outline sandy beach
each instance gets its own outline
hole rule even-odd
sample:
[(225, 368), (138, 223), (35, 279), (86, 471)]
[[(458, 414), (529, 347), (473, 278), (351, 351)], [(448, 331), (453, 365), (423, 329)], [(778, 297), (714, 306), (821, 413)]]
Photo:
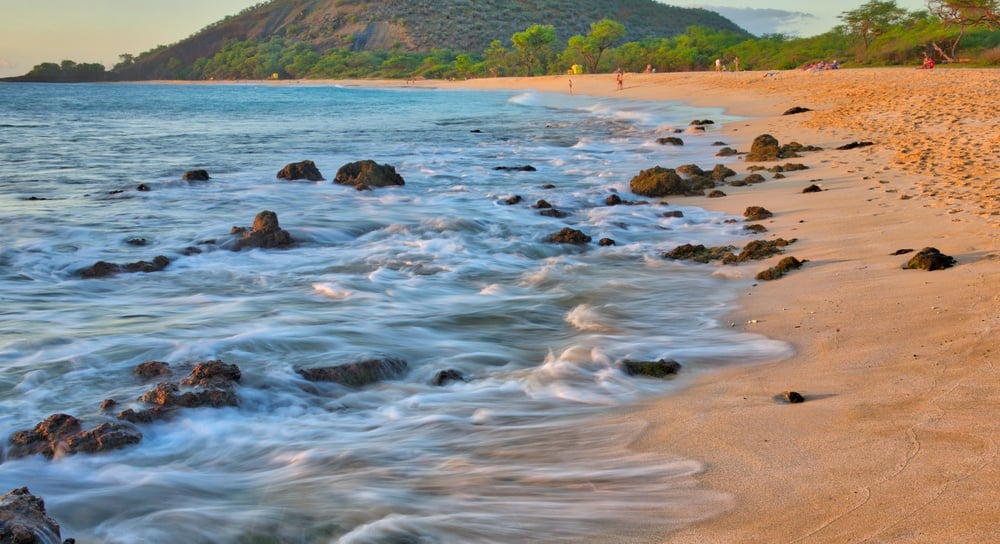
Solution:
[[(1000, 338), (1000, 138), (992, 128), (1000, 107), (987, 95), (1000, 84), (1000, 70), (895, 69), (625, 75), (625, 89), (616, 92), (614, 75), (572, 76), (573, 92), (645, 100), (682, 100), (693, 105), (722, 107), (746, 120), (728, 124), (707, 135), (745, 152), (760, 133), (824, 149), (792, 160), (810, 168), (748, 187), (725, 187), (726, 198), (691, 197), (671, 200), (740, 215), (751, 204), (774, 211), (764, 236), (799, 239), (784, 253), (809, 262), (778, 281), (758, 282), (741, 295), (732, 326), (789, 342), (796, 353), (785, 360), (721, 370), (692, 380), (684, 390), (614, 418), (647, 424), (634, 449), (686, 456), (706, 463), (698, 485), (731, 495), (732, 507), (722, 515), (661, 538), (667, 543), (750, 542), (983, 542), (1000, 540), (1000, 472), (997, 461), (1000, 377), (995, 360)], [(569, 92), (569, 76), (416, 84)], [(934, 271), (901, 269), (910, 255), (893, 255), (898, 249), (934, 247), (958, 260), (955, 268)], [(734, 268), (746, 278), (775, 263), (775, 259)], [(791, 389), (804, 395), (805, 403), (789, 405), (781, 395)], [(834, 148), (855, 141), (871, 141), (870, 147), (839, 151)], [(811, 112), (782, 116), (792, 106), (811, 108)], [(805, 194), (801, 190), (814, 182), (824, 191)], [(748, 165), (734, 167), (743, 176)]]

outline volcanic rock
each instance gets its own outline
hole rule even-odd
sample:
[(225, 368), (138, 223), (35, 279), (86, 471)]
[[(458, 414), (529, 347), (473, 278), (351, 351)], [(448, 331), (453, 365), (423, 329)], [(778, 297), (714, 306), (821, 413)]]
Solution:
[(346, 164), (339, 169), (334, 179), (336, 184), (352, 185), (358, 188), (384, 187), (391, 186), (400, 186), (405, 184), (404, 179), (398, 174), (393, 166), (386, 164), (380, 165), (370, 159)]
[(276, 174), (278, 179), (293, 180), (297, 180), (304, 179), (310, 181), (322, 181), (324, 178), (313, 161), (309, 160), (288, 164)]
[(208, 181), (210, 178), (209, 174), (207, 170), (201, 169), (197, 169), (193, 170), (188, 170), (183, 174), (182, 179), (186, 181)]
[(371, 359), (363, 361), (328, 367), (306, 368), (299, 369), (295, 371), (308, 381), (319, 382), (332, 382), (352, 387), (359, 387), (387, 379), (391, 379), (401, 376), (408, 368), (406, 361), (394, 358), (386, 358), (382, 359)]
[(771, 161), (781, 159), (780, 150), (780, 145), (777, 139), (768, 134), (764, 134), (755, 138), (752, 143), (751, 150), (745, 157), (745, 161)]
[(582, 245), (590, 242), (592, 238), (581, 231), (567, 227), (553, 234), (548, 237), (548, 241), (553, 243)]
[(453, 369), (445, 369), (447, 370), (442, 370), (436, 373), (434, 377), (431, 379), (430, 384), (436, 386), (443, 386), (453, 382), (462, 382), (466, 381), (463, 375), (460, 371)]
[(954, 265), (957, 261), (952, 257), (944, 254), (934, 247), (924, 247), (903, 266), (904, 269), (921, 269), (930, 271), (947, 269)]
[(794, 257), (790, 256), (784, 258), (776, 265), (758, 273), (755, 277), (755, 279), (763, 281), (770, 281), (778, 279), (785, 275), (788, 271), (800, 268), (804, 262), (797, 259)]
[(757, 221), (769, 218), (774, 214), (765, 208), (758, 206), (749, 206), (744, 213), (744, 217), (749, 221)]
[(47, 515), (43, 499), (30, 493), (26, 486), (13, 490), (0, 497), (0, 543), (8, 544), (61, 544), (60, 525)]
[(287, 247), (293, 244), (293, 240), (288, 232), (280, 228), (276, 212), (265, 210), (258, 213), (250, 230), (243, 227), (233, 227), (232, 232), (239, 236), (234, 243), (233, 249), (237, 251), (248, 248), (280, 248)]
[(870, 141), (855, 141), (845, 144), (836, 148), (838, 150), (850, 150), (858, 148), (870, 146), (874, 145), (874, 143)]
[(678, 361), (670, 360), (660, 359), (657, 361), (633, 361), (627, 360), (622, 362), (622, 367), (625, 373), (631, 376), (644, 376), (658, 378), (664, 378), (675, 375), (678, 373), (682, 366)]
[(522, 166), (500, 166), (494, 167), (494, 170), (499, 171), (504, 171), (527, 172), (532, 172), (536, 171), (536, 168), (530, 165), (524, 165)]
[(785, 111), (782, 115), (792, 115), (812, 111), (811, 109), (799, 106), (795, 106)]
[(94, 453), (116, 449), (138, 443), (143, 435), (130, 426), (124, 424), (105, 422), (89, 430), (83, 430), (80, 421), (75, 417), (65, 414), (53, 414), (32, 429), (19, 431), (10, 437), (8, 455), (13, 458), (37, 454), (50, 458), (59, 452), (71, 454), (80, 452)]
[(678, 137), (662, 137), (655, 140), (659, 144), (664, 145), (683, 146), (684, 144), (683, 140)]

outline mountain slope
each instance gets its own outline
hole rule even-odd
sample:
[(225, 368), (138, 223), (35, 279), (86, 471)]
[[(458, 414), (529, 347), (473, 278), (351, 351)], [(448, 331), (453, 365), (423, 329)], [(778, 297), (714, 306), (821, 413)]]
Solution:
[(651, 0), (416, 0), (273, 0), (225, 19), (178, 43), (142, 54), (132, 66), (122, 67), (117, 71), (124, 79), (142, 79), (149, 76), (156, 66), (172, 61), (187, 65), (202, 57), (211, 57), (229, 42), (250, 39), (265, 39), (279, 34), (289, 40), (306, 42), (319, 53), (336, 48), (356, 50), (394, 50), (426, 52), (437, 48), (479, 54), (495, 39), (508, 46), (511, 35), (535, 24), (553, 24), (560, 40), (588, 32), (591, 23), (607, 18), (622, 22), (627, 30), (626, 41), (637, 41), (649, 37), (670, 37), (683, 33), (689, 26), (701, 26), (716, 30), (728, 30), (742, 34), (747, 33), (727, 19), (711, 11), (670, 6)]

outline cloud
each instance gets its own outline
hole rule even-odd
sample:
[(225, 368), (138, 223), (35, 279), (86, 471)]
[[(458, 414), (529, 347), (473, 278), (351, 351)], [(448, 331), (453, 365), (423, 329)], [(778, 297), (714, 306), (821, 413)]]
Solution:
[(0, 57), (0, 77), (7, 77), (17, 75), (21, 75), (17, 68), (19, 68), (17, 63), (6, 58)]
[(768, 34), (783, 33), (791, 35), (801, 34), (791, 29), (800, 29), (816, 24), (819, 18), (813, 14), (769, 8), (742, 8), (704, 5), (699, 7), (716, 12), (730, 20), (742, 28), (757, 36)]

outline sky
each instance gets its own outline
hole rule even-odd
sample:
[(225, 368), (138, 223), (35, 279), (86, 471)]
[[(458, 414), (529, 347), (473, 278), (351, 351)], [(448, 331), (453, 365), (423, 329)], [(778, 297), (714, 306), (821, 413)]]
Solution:
[[(72, 60), (79, 63), (101, 63), (109, 68), (119, 61), (119, 55), (126, 53), (136, 55), (160, 45), (170, 45), (198, 32), (207, 25), (258, 3), (262, 0), (0, 0), (0, 77), (25, 74), (39, 63)], [(826, 32), (839, 23), (838, 15), (861, 6), (868, 0), (841, 0), (837, 2), (826, 0), (706, 0), (702, 3), (689, 0), (660, 0), (664, 3), (686, 7), (699, 7), (716, 11), (755, 35), (781, 33), (791, 36), (808, 37)], [(897, 5), (911, 11), (926, 9), (926, 0), (896, 0)]]

